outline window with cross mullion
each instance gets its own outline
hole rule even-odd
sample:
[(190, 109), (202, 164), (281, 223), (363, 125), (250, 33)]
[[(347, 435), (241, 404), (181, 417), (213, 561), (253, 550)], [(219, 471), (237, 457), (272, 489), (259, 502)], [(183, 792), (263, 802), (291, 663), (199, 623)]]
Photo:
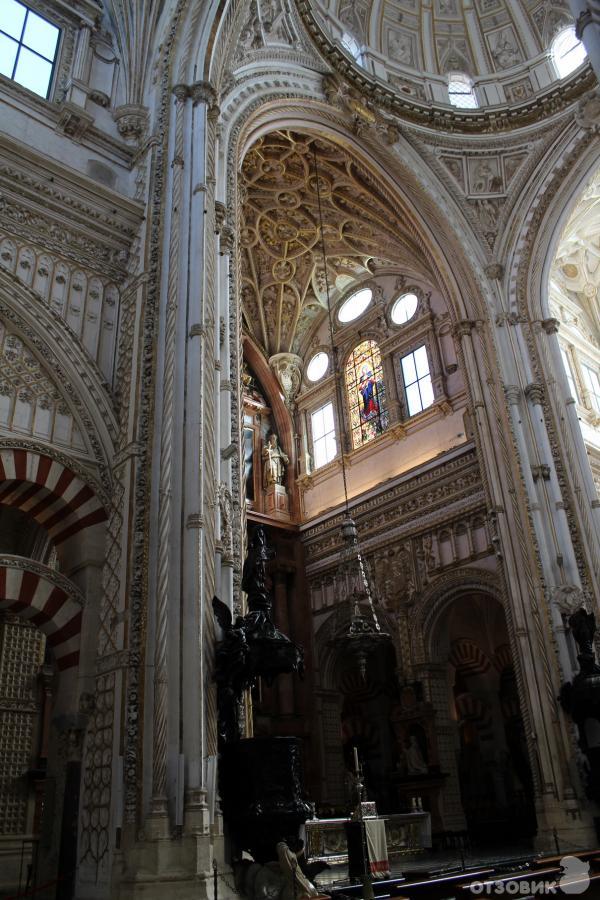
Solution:
[(17, 0), (0, 0), (0, 74), (18, 83), (46, 99), (49, 93), (56, 59), (60, 32), (59, 28)]

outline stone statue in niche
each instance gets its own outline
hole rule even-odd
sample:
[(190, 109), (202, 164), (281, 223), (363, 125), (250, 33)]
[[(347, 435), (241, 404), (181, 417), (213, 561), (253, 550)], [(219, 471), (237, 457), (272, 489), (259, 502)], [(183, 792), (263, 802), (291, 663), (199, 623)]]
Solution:
[(262, 452), (264, 464), (263, 471), (263, 482), (266, 489), (271, 485), (283, 485), (286, 468), (290, 460), (279, 445), (276, 433), (271, 433), (268, 438)]
[(428, 774), (428, 767), (418, 742), (416, 734), (411, 734), (403, 751), (407, 774)]
[(265, 492), (265, 512), (269, 515), (282, 519), (289, 519), (289, 500), (287, 491), (283, 483), (285, 477), (286, 469), (290, 462), (288, 457), (279, 445), (276, 433), (271, 433), (262, 451), (263, 467), (263, 485)]

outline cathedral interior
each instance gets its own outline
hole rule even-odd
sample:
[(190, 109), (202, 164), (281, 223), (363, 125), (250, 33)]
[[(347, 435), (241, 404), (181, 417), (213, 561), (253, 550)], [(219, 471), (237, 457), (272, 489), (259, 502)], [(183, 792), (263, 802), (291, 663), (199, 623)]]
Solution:
[(249, 888), (235, 867), (252, 855), (261, 866), (277, 843), (304, 834), (305, 854), (333, 871), (353, 859), (348, 822), (382, 821), (393, 872), (458, 847), (464, 853), (583, 853), (600, 845), (600, 684), (594, 618), (600, 608), (600, 7), (592, 0), (0, 0), (0, 897), (69, 900), (248, 897), (265, 900), (311, 895), (295, 870), (279, 892)]

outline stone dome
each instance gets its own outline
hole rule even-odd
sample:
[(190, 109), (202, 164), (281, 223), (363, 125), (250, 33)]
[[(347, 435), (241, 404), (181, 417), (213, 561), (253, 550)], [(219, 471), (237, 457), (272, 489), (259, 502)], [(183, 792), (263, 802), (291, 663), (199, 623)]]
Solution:
[[(418, 102), (448, 103), (448, 74), (463, 73), (472, 79), (479, 107), (527, 103), (557, 86), (557, 74), (549, 50), (555, 35), (574, 22), (566, 0), (401, 0), (330, 0), (306, 0), (312, 16), (329, 39), (370, 76), (386, 83), (387, 88)], [(567, 81), (577, 78), (588, 65), (581, 65)]]

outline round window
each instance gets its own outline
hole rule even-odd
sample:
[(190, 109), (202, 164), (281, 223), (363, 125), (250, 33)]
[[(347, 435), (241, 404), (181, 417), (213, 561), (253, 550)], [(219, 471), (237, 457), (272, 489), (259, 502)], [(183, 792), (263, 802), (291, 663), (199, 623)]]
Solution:
[(308, 363), (306, 370), (306, 374), (309, 381), (315, 382), (321, 379), (325, 374), (329, 366), (329, 360), (328, 355), (324, 352), (320, 351), (315, 354)]
[(363, 313), (371, 301), (372, 297), (372, 292), (370, 288), (364, 288), (351, 295), (341, 306), (338, 313), (339, 322), (346, 323), (353, 321)]
[(413, 293), (408, 293), (399, 297), (394, 304), (391, 313), (391, 318), (393, 323), (399, 325), (406, 323), (414, 316), (418, 305), (418, 297)]

